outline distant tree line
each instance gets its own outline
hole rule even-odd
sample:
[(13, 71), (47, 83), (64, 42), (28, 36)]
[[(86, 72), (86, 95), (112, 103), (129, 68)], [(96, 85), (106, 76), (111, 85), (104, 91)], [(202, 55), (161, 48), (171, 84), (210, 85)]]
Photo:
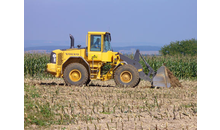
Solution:
[(179, 55), (177, 54), (186, 55), (193, 55), (191, 56), (197, 55), (197, 40), (193, 38), (189, 40), (175, 41), (177, 42), (170, 42), (170, 44), (168, 45), (164, 45), (159, 52), (161, 53), (159, 54), (166, 55)]

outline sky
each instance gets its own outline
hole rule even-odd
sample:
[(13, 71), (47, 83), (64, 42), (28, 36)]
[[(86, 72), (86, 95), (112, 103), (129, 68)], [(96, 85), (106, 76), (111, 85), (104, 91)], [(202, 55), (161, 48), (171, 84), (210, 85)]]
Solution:
[(193, 38), (197, 39), (197, 0), (113, 0), (109, 1), (105, 0), (35, 0), (24, 0), (24, 42), (26, 42), (25, 46), (36, 46), (43, 45), (40, 43), (32, 43), (26, 41), (34, 41), (39, 40), (44, 41), (44, 45), (69, 45), (70, 41), (69, 34), (72, 34), (77, 42), (86, 44), (86, 35), (88, 31), (110, 31), (112, 38), (112, 46), (148, 45), (155, 46), (161, 46), (169, 44), (171, 41), (184, 40)]

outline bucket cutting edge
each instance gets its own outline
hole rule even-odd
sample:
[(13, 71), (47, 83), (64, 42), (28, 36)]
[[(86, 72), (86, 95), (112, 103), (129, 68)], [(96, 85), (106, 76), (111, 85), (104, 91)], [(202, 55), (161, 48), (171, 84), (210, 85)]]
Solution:
[(153, 86), (162, 87), (169, 87), (167, 88), (171, 87), (170, 80), (165, 66), (161, 66), (157, 71), (157, 74), (154, 76), (153, 81)]

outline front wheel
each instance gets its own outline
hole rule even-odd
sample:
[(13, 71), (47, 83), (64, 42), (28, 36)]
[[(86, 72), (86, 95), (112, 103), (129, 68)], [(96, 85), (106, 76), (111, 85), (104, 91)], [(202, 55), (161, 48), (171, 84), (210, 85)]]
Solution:
[(88, 72), (87, 70), (82, 64), (78, 63), (72, 63), (70, 64), (65, 68), (64, 73), (64, 80), (67, 85), (75, 85), (80, 86), (84, 84), (88, 81)]
[(138, 85), (139, 79), (139, 74), (137, 69), (133, 66), (129, 64), (121, 66), (115, 71), (114, 75), (114, 79), (116, 84), (117, 85), (121, 87), (125, 87), (123, 86), (130, 87), (134, 87)]

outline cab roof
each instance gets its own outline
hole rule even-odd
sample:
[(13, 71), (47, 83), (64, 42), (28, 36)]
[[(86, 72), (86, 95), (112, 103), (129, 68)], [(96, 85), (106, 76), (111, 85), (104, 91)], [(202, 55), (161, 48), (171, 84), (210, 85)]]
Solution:
[(88, 34), (102, 34), (100, 35), (105, 34), (110, 32), (99, 32), (93, 31), (89, 31)]

